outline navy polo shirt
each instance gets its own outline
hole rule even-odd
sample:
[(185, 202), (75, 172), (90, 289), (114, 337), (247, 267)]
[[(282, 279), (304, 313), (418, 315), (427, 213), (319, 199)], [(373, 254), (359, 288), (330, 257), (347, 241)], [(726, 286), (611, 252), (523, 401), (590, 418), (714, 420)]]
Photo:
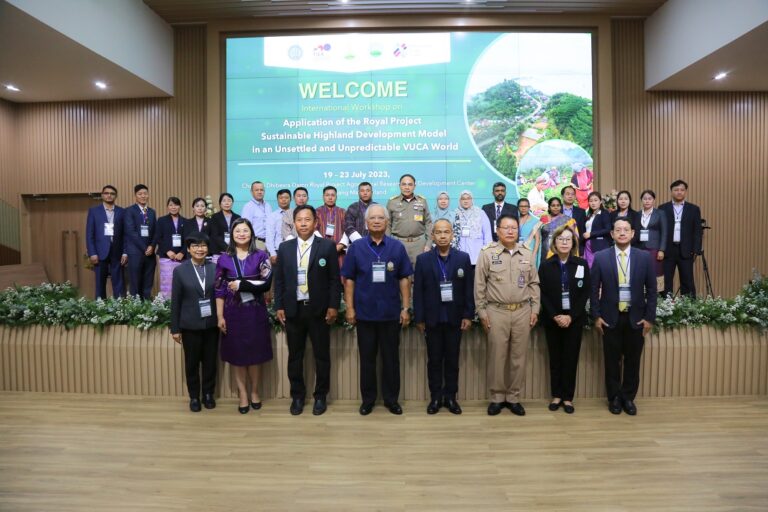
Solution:
[[(357, 320), (366, 321), (396, 321), (400, 319), (401, 303), (399, 280), (412, 275), (413, 271), (408, 255), (402, 243), (386, 235), (380, 244), (376, 245), (368, 235), (352, 243), (345, 256), (341, 272), (342, 276), (355, 281), (354, 305)], [(373, 283), (373, 262), (381, 262), (385, 264), (385, 283)]]

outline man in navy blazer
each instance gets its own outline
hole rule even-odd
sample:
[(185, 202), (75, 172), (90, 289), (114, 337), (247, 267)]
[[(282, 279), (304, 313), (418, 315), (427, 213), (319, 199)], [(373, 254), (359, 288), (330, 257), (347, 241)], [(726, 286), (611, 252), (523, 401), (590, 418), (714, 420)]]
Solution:
[(579, 237), (583, 232), (586, 222), (586, 212), (576, 204), (576, 192), (574, 186), (568, 185), (561, 190), (562, 203), (563, 201), (562, 213), (574, 219), (576, 222), (579, 232)]
[[(606, 387), (610, 413), (620, 414), (623, 409), (629, 416), (638, 413), (634, 402), (639, 386), (639, 370), (645, 335), (649, 334), (656, 317), (657, 290), (654, 264), (648, 252), (630, 247), (634, 234), (630, 221), (625, 218), (619, 218), (615, 222), (611, 233), (616, 245), (600, 251), (595, 256), (591, 272), (591, 313), (597, 329), (603, 336)], [(622, 376), (622, 357), (623, 361), (623, 381)]]
[(111, 276), (113, 296), (118, 297), (124, 293), (123, 274), (123, 267), (127, 262), (127, 256), (123, 253), (124, 239), (124, 210), (116, 205), (117, 189), (111, 185), (105, 185), (101, 192), (102, 204), (90, 208), (87, 215), (86, 232), (86, 246), (89, 259), (94, 266), (95, 274), (95, 298), (106, 299), (106, 279)]
[(156, 221), (156, 212), (147, 206), (149, 197), (148, 186), (139, 184), (134, 187), (136, 203), (125, 210), (125, 252), (128, 257), (128, 265), (130, 284), (130, 296), (138, 295), (145, 299), (150, 299), (153, 286), (156, 263), (154, 255), (154, 245)]
[(330, 385), (330, 326), (336, 322), (342, 292), (336, 244), (333, 240), (315, 236), (317, 218), (315, 209), (308, 205), (300, 205), (293, 210), (293, 221), (298, 237), (285, 241), (278, 247), (277, 264), (274, 270), (274, 304), (277, 318), (285, 328), (289, 352), (288, 367), (292, 401), (290, 408), (291, 414), (298, 415), (303, 412), (306, 390), (304, 379), (304, 356), (307, 334), (311, 338), (316, 370), (313, 415), (322, 415), (327, 409), (327, 396)]
[(664, 296), (670, 296), (674, 292), (673, 281), (676, 267), (679, 271), (680, 293), (684, 295), (696, 296), (696, 291), (694, 279), (694, 264), (696, 256), (702, 254), (702, 240), (703, 232), (700, 208), (696, 205), (685, 201), (688, 188), (687, 182), (681, 180), (677, 180), (670, 185), (672, 201), (662, 204), (658, 209), (666, 215), (667, 221), (667, 249), (664, 255)]
[[(495, 202), (483, 205), (482, 208), (489, 220), (492, 226), (496, 226), (498, 218), (506, 214), (512, 215), (519, 219), (519, 211), (516, 205), (505, 202), (506, 194), (506, 184), (502, 182), (497, 182), (493, 185), (492, 192)], [(492, 234), (493, 241), (499, 241), (495, 229)]]
[(417, 327), (425, 335), (428, 353), (427, 369), (431, 400), (427, 407), (427, 414), (436, 414), (443, 405), (454, 414), (461, 414), (462, 410), (456, 400), (458, 384), (460, 343), (462, 332), (470, 328), (474, 315), (474, 269), (467, 253), (451, 248), (453, 229), (451, 223), (444, 218), (433, 223), (432, 236), (436, 248), (417, 257), (414, 279), (413, 300), (414, 316)]

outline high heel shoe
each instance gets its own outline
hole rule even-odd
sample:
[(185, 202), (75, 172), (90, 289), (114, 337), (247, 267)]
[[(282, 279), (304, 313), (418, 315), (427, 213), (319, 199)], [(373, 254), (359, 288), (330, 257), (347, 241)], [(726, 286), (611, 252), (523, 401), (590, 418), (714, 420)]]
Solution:
[(243, 406), (239, 406), (238, 404), (238, 411), (240, 414), (244, 414), (248, 413), (250, 409), (249, 405)]
[(251, 402), (250, 406), (255, 410), (258, 410), (262, 408), (262, 402), (260, 401), (258, 402)]

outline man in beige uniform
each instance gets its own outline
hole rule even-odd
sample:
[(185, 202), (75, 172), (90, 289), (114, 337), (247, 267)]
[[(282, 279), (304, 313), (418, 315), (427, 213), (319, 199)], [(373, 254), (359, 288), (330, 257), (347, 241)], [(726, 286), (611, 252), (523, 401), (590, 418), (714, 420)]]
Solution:
[(476, 264), (475, 294), (476, 310), (488, 337), (487, 360), (487, 378), (491, 399), (488, 409), (488, 415), (498, 415), (505, 406), (515, 414), (521, 416), (525, 414), (525, 409), (519, 402), (520, 391), (524, 384), (526, 365), (526, 355), (530, 338), (530, 330), (536, 324), (540, 307), (540, 293), (538, 276), (532, 252), (521, 244), (517, 244), (519, 230), (518, 221), (513, 215), (503, 214), (497, 221), (496, 232), (499, 240), (486, 245), (481, 251)]
[(409, 174), (405, 174), (400, 179), (399, 183), (401, 194), (394, 196), (388, 200), (387, 207), (390, 217), (388, 233), (404, 245), (412, 265), (415, 265), (416, 258), (419, 254), (431, 250), (431, 243), (429, 236), (432, 230), (432, 223), (427, 201), (423, 196), (414, 194), (415, 184), (415, 178)]

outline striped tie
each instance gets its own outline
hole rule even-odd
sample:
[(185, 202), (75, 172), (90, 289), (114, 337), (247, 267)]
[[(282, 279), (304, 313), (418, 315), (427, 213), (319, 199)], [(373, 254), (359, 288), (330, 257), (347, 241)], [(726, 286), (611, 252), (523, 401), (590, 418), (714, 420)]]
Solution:
[[(626, 266), (626, 255), (624, 251), (620, 251), (619, 255), (620, 261), (620, 268), (618, 273), (619, 283), (620, 285), (627, 284), (627, 276), (625, 272)], [(619, 312), (625, 312), (628, 307), (628, 303), (619, 301)]]

